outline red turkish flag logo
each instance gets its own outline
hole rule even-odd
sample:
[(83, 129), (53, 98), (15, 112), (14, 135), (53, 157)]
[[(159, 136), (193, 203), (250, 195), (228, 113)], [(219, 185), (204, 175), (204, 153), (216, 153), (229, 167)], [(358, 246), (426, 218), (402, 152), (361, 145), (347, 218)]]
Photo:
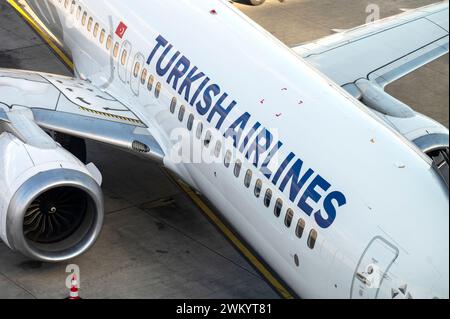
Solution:
[(122, 39), (124, 35), (128, 28), (127, 25), (122, 22), (121, 21), (118, 27), (117, 26), (116, 32), (115, 32), (118, 37)]

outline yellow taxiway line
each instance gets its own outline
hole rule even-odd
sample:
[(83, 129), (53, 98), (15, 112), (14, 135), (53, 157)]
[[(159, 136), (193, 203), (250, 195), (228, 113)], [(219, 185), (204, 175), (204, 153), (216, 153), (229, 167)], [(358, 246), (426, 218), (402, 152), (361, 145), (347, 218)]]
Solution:
[[(169, 176), (189, 197), (207, 217), (233, 244), (245, 257), (261, 274), (284, 299), (293, 299), (294, 297), (264, 265), (237, 237), (221, 220), (204, 202), (191, 188), (179, 180), (175, 178), (169, 172), (165, 170)], [(31, 26), (40, 36), (45, 41), (70, 69), (74, 70), (74, 65), (72, 61), (52, 40), (43, 29), (17, 2), (17, 0), (6, 0)]]
[(38, 24), (35, 20), (31, 18), (29, 14), (25, 12), (19, 4), (14, 0), (7, 0), (8, 3), (24, 18), (27, 22), (41, 37), (51, 48), (63, 61), (69, 68), (73, 70), (74, 66), (72, 60), (55, 44), (42, 28)]
[(295, 298), (291, 294), (272, 274), (263, 264), (236, 236), (208, 206), (188, 185), (176, 178), (171, 174), (167, 172), (169, 176), (190, 198), (207, 217), (212, 223), (216, 225), (219, 229), (245, 257), (261, 274), (284, 299), (291, 299)]

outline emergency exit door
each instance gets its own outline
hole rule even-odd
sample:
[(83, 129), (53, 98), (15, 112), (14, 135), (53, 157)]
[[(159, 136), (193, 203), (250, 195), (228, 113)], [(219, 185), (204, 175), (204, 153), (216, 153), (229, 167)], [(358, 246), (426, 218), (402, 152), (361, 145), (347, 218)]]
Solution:
[(375, 237), (369, 244), (361, 257), (354, 274), (351, 287), (350, 298), (357, 299), (377, 299), (380, 288), (384, 281), (385, 275), (398, 256), (399, 252), (398, 248), (382, 237)]

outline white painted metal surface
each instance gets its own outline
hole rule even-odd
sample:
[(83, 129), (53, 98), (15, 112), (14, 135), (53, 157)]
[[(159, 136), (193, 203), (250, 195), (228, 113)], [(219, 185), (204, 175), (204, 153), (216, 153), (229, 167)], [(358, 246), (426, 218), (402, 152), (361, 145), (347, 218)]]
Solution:
[[(385, 280), (375, 290), (359, 289), (358, 297), (393, 297), (392, 290), (408, 285), (407, 293), (415, 298), (436, 297), (448, 298), (449, 266), (448, 190), (431, 166), (431, 160), (416, 147), (340, 87), (347, 79), (333, 81), (319, 73), (293, 52), (223, 1), (210, 2), (197, 0), (147, 1), (130, 0), (90, 1), (79, 0), (74, 2), (48, 1), (53, 12), (41, 11), (42, 19), (54, 34), (61, 34), (66, 49), (72, 54), (78, 77), (127, 104), (127, 109), (144, 125), (164, 153), (164, 164), (212, 201), (238, 233), (247, 241), (297, 294), (306, 298), (351, 298), (358, 266), (370, 243), (377, 237), (399, 252), (389, 266), (381, 267)], [(179, 163), (170, 155), (178, 141), (173, 139), (173, 131), (186, 128), (189, 115), (194, 118), (193, 131), (183, 130), (195, 141), (198, 124), (202, 122), (201, 141), (194, 144), (194, 154), (205, 153), (205, 160), (198, 163)], [(231, 138), (222, 141), (218, 157), (212, 152), (219, 138), (240, 124), (244, 128), (236, 146)], [(137, 91), (133, 61), (135, 56), (141, 54), (147, 58), (139, 73), (145, 68), (147, 75)], [(412, 23), (405, 28), (420, 28), (427, 42), (437, 31), (432, 26)], [(389, 48), (387, 55), (400, 52), (420, 43), (407, 43)], [(110, 47), (95, 34), (96, 25), (112, 38)], [(87, 114), (79, 109), (69, 112), (91, 118), (93, 127), (102, 115)], [(333, 56), (332, 65), (348, 63), (345, 53)], [(14, 110), (15, 95), (4, 91), (5, 103)], [(306, 221), (302, 238), (295, 233), (299, 220)], [(276, 199), (283, 201), (280, 218), (274, 215)], [(228, 150), (236, 154), (228, 168), (224, 164)], [(244, 178), (248, 169), (253, 173), (249, 188), (245, 187)], [(364, 71), (347, 66), (350, 79)], [(202, 75), (183, 84), (189, 72)], [(31, 101), (28, 107), (35, 108), (31, 94), (25, 91), (25, 99)], [(270, 156), (279, 141), (278, 160)], [(267, 208), (264, 201), (268, 189), (272, 195)], [(381, 62), (368, 56), (370, 67)], [(173, 98), (178, 99), (172, 115), (170, 106)], [(122, 111), (102, 110), (113, 117)], [(40, 1), (26, 1), (36, 9)], [(261, 183), (260, 197), (253, 191)], [(90, 93), (84, 91), (79, 97), (86, 99)], [(71, 125), (72, 134), (77, 135), (76, 125)], [(208, 130), (213, 138), (205, 144)], [(150, 90), (148, 83), (151, 74), (154, 78)], [(260, 159), (254, 165), (256, 148)], [(254, 135), (250, 134), (252, 126), (258, 129)], [(57, 21), (52, 20), (51, 14), (58, 14)], [(114, 54), (115, 42), (121, 48)], [(120, 30), (121, 23), (126, 25), (126, 31)], [(7, 176), (0, 177), (0, 181), (8, 181)], [(23, 157), (18, 149), (14, 156)], [(15, 75), (23, 80), (23, 72)], [(11, 83), (16, 80), (2, 80)]]

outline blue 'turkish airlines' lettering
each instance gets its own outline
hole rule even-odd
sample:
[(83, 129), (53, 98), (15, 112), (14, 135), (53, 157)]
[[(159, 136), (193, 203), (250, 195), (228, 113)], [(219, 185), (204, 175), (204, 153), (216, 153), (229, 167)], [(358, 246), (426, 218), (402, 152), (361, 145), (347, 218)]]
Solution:
[[(223, 137), (232, 139), (234, 147), (241, 153), (276, 187), (282, 192), (287, 192), (289, 200), (308, 216), (313, 216), (317, 224), (322, 228), (327, 228), (331, 226), (337, 217), (337, 209), (347, 204), (347, 200), (343, 192), (332, 190), (332, 184), (310, 167), (305, 167), (305, 163), (292, 152), (288, 154), (277, 169), (273, 171), (269, 168), (271, 161), (283, 146), (283, 142), (275, 139), (272, 133), (259, 122), (252, 123), (252, 115), (247, 112), (236, 117), (230, 126), (224, 129), (223, 125), (238, 103), (230, 97), (229, 93), (224, 91), (220, 85), (216, 83), (196, 66), (161, 35), (156, 38), (156, 43), (147, 60), (148, 65), (154, 64), (156, 73), (161, 77), (166, 79), (167, 84), (171, 87), (204, 118), (219, 131), (223, 132)], [(247, 128), (248, 132), (243, 134)]]

